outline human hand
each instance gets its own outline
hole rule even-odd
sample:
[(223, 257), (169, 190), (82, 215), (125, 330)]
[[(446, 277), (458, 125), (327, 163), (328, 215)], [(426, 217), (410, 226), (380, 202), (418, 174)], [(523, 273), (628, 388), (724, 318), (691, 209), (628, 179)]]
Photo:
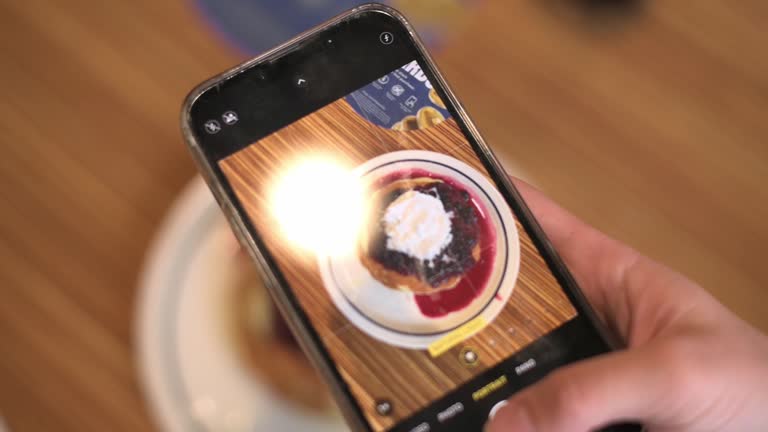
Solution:
[(626, 349), (562, 367), (532, 386), (513, 396), (486, 426), (486, 432), (588, 432), (610, 424), (630, 421), (642, 423), (652, 432), (732, 431), (737, 432), (768, 431), (768, 337), (741, 320), (694, 282), (590, 227), (565, 211), (527, 184), (516, 180), (516, 185), (549, 238), (567, 265), (599, 317), (627, 345)]

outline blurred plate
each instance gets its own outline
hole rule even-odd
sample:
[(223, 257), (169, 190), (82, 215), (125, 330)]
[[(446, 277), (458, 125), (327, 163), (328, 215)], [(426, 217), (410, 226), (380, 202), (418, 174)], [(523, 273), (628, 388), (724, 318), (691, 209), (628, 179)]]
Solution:
[(503, 308), (512, 293), (518, 275), (520, 256), (520, 245), (514, 218), (509, 207), (503, 197), (486, 177), (465, 163), (446, 155), (434, 152), (409, 150), (389, 153), (371, 159), (359, 166), (356, 171), (367, 185), (394, 173), (411, 170), (421, 170), (458, 182), (480, 205), (495, 230), (495, 255), (488, 279), (480, 294), (462, 309), (439, 317), (427, 317), (419, 310), (413, 293), (390, 288), (373, 278), (360, 261), (356, 253), (346, 254), (342, 256), (319, 256), (318, 262), (323, 282), (336, 307), (358, 328), (369, 335), (386, 343), (410, 349), (424, 349), (450, 332), (476, 317), (483, 317), (486, 324), (492, 322)]
[(212, 196), (202, 180), (196, 178), (186, 188), (173, 206), (160, 228), (148, 253), (142, 273), (136, 324), (138, 359), (143, 385), (153, 413), (162, 429), (170, 432), (209, 431), (305, 431), (332, 432), (348, 430), (339, 417), (307, 412), (298, 406), (277, 398), (241, 361), (233, 335), (232, 326), (234, 322), (230, 300), (235, 288), (232, 246), (224, 233), (228, 228)]

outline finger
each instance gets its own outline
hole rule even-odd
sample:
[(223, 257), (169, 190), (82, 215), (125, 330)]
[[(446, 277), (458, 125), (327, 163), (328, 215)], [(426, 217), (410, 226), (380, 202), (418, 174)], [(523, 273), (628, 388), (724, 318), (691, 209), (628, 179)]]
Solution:
[[(615, 240), (586, 224), (559, 206), (533, 187), (518, 179), (512, 179), (547, 236), (569, 269), (592, 306), (603, 320), (628, 342), (633, 337), (632, 324), (638, 321), (637, 315), (642, 309), (642, 299), (652, 297), (641, 291), (649, 289), (648, 275), (664, 276), (671, 272), (643, 256), (631, 248)], [(644, 322), (649, 323), (656, 322), (649, 315)], [(654, 283), (650, 289), (654, 290), (662, 284)]]
[(664, 377), (658, 368), (647, 367), (655, 361), (651, 348), (609, 354), (560, 369), (529, 388), (512, 397), (507, 405), (500, 409), (486, 427), (485, 432), (585, 432), (616, 423), (635, 421), (651, 423), (663, 410), (668, 392), (668, 377)]

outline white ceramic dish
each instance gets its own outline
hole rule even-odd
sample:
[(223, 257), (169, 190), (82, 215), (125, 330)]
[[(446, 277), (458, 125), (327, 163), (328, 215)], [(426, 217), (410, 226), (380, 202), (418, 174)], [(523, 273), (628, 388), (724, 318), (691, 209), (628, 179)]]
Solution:
[(355, 171), (363, 180), (363, 184), (369, 184), (390, 174), (407, 169), (419, 169), (452, 179), (458, 182), (480, 201), (496, 231), (496, 254), (492, 271), (487, 284), (482, 293), (463, 309), (437, 318), (428, 317), (422, 314), (415, 302), (413, 293), (391, 289), (373, 278), (354, 252), (343, 256), (318, 256), (318, 264), (324, 285), (334, 303), (344, 316), (365, 333), (388, 344), (411, 349), (427, 349), (429, 345), (479, 315), (489, 324), (501, 311), (512, 293), (519, 272), (520, 250), (519, 239), (513, 215), (505, 200), (489, 180), (472, 167), (454, 158), (436, 152), (408, 150), (389, 153), (374, 158), (357, 167)]
[(229, 229), (209, 191), (200, 179), (194, 179), (183, 192), (164, 221), (147, 255), (140, 283), (140, 297), (137, 310), (136, 333), (141, 376), (150, 407), (161, 429), (169, 432), (220, 431), (292, 431), (335, 432), (348, 430), (339, 416), (311, 413), (289, 402), (279, 399), (240, 362), (231, 333), (231, 306), (228, 302), (234, 288), (231, 244), (227, 245), (227, 237), (220, 231)]

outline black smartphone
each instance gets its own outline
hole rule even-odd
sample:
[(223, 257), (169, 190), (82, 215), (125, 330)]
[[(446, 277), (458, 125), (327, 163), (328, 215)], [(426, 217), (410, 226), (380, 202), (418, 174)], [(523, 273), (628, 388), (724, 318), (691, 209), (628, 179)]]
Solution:
[[(562, 365), (612, 350), (580, 291), (409, 24), (397, 11), (378, 4), (360, 6), (262, 55), (200, 85), (187, 97), (182, 114), (182, 130), (200, 169), (238, 237), (264, 275), (272, 296), (307, 354), (326, 379), (351, 428), (362, 431), (479, 431), (503, 400)], [(640, 430), (630, 425), (614, 426), (611, 430)]]

